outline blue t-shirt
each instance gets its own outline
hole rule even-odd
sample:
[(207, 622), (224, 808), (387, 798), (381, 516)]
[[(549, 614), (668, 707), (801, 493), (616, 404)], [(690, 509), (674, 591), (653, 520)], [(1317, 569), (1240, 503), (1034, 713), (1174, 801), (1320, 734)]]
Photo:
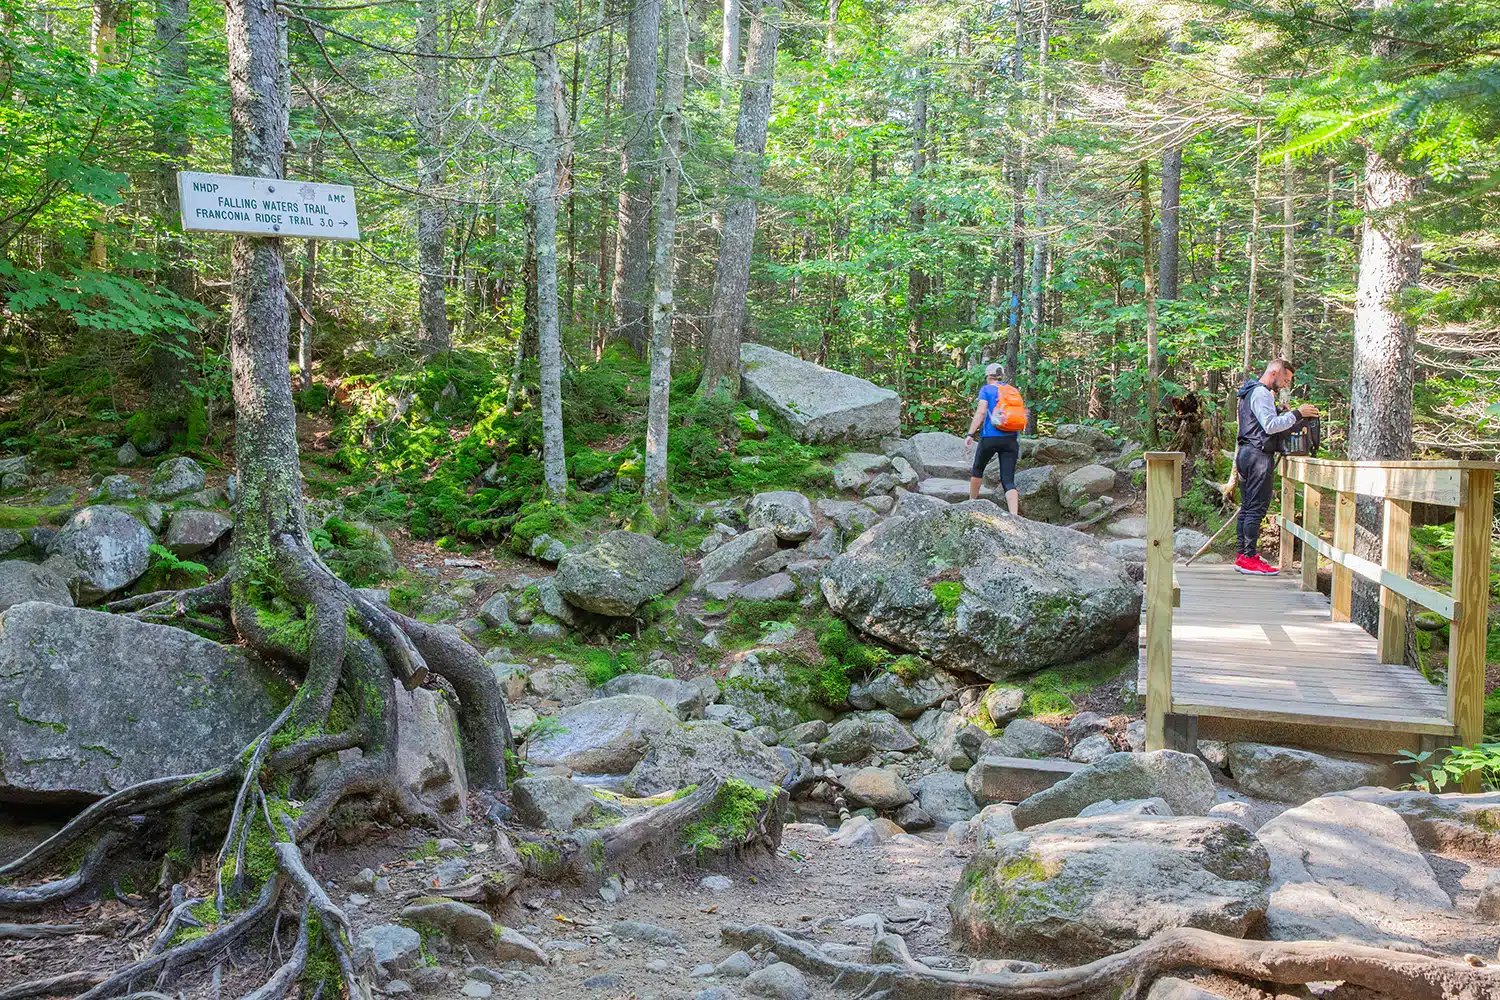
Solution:
[(990, 419), (990, 415), (998, 404), (998, 385), (987, 382), (979, 391), (978, 399), (982, 400), (987, 404), (980, 435), (982, 437), (1017, 438), (1018, 432), (1001, 431), (994, 426)]

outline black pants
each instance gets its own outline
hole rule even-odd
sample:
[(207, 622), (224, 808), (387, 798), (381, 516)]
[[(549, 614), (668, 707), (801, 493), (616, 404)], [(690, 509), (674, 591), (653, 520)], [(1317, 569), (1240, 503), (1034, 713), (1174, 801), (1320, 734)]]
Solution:
[(979, 439), (971, 472), (972, 478), (983, 478), (985, 469), (992, 458), (998, 457), (1000, 476), (1004, 492), (1008, 492), (1015, 489), (1015, 471), (1019, 453), (1019, 439), (1014, 434), (1005, 436), (986, 436)]
[(1254, 556), (1257, 552), (1261, 524), (1269, 508), (1272, 499), (1276, 458), (1253, 446), (1241, 445), (1236, 458), (1242, 502), (1237, 524), (1238, 551), (1240, 555)]

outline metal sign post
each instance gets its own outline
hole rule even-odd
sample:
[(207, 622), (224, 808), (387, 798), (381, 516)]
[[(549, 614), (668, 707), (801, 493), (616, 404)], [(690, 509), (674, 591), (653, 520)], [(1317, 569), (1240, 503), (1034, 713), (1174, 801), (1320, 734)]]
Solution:
[(181, 171), (177, 174), (183, 231), (218, 232), (277, 237), (298, 237), (340, 240), (357, 240), (361, 237), (352, 186), (272, 178)]

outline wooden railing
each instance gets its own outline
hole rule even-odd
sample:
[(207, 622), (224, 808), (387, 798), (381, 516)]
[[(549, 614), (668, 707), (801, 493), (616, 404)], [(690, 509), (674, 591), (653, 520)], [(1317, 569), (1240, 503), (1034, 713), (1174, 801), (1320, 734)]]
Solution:
[[(1414, 602), (1451, 622), (1448, 671), (1448, 714), (1461, 744), (1472, 745), (1483, 738), (1483, 710), (1491, 538), (1496, 462), (1359, 462), (1290, 456), (1282, 458), (1282, 502), (1279, 563), (1283, 573), (1292, 570), (1294, 539), (1302, 541), (1301, 587), (1316, 591), (1319, 556), (1333, 563), (1331, 608), (1334, 621), (1350, 620), (1354, 575), (1379, 586), (1378, 648), (1382, 663), (1405, 663), (1407, 602)], [(1455, 509), (1452, 592), (1448, 595), (1410, 579), (1411, 512), (1414, 501)], [(1354, 554), (1356, 507), (1359, 494), (1381, 500), (1381, 558), (1379, 563)], [(1331, 543), (1320, 536), (1324, 493), (1335, 494), (1336, 505)], [(1296, 484), (1302, 485), (1303, 515), (1299, 526), (1296, 516)]]

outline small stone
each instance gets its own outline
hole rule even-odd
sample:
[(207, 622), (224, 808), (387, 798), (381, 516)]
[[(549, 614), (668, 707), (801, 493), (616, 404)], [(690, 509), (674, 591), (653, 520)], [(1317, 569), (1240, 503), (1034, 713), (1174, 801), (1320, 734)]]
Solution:
[(723, 875), (707, 875), (700, 881), (700, 885), (704, 888), (712, 892), (724, 892), (730, 890), (733, 885), (732, 879)]
[(383, 991), (386, 995), (394, 996), (401, 995), (410, 994), (414, 992), (413, 987), (405, 980), (396, 979), (390, 981), (384, 986)]
[(377, 964), (401, 968), (416, 960), (420, 954), (422, 943), (418, 932), (408, 927), (395, 924), (383, 924), (363, 930), (357, 938), (360, 947), (369, 949)]
[(376, 882), (376, 877), (372, 868), (364, 868), (355, 877), (353, 881), (353, 887), (361, 889), (369, 889), (373, 888)]
[(1096, 733), (1080, 740), (1073, 749), (1070, 755), (1072, 761), (1085, 764), (1092, 764), (1115, 752), (1115, 747), (1104, 734)]
[(486, 998), (491, 996), (493, 989), (490, 984), (470, 979), (465, 981), (460, 991), (464, 996), (478, 998)]
[(374, 880), (373, 887), (374, 891), (377, 896), (383, 896), (390, 895), (394, 890), (388, 877), (379, 877)]
[(746, 979), (745, 990), (752, 995), (767, 998), (771, 1000), (810, 1000), (811, 991), (802, 972), (790, 964), (778, 962), (755, 972)]
[(715, 966), (709, 962), (704, 964), (696, 965), (689, 973), (690, 978), (704, 978), (713, 975), (715, 970)]
[(1478, 897), (1475, 910), (1476, 915), (1492, 921), (1500, 921), (1500, 871), (1492, 871)]
[(584, 979), (582, 985), (587, 988), (597, 990), (615, 990), (623, 988), (625, 984), (624, 977), (617, 973), (605, 973)]
[(734, 953), (722, 960), (714, 969), (716, 975), (727, 978), (746, 978), (756, 969), (754, 959), (746, 952), (742, 950)]

